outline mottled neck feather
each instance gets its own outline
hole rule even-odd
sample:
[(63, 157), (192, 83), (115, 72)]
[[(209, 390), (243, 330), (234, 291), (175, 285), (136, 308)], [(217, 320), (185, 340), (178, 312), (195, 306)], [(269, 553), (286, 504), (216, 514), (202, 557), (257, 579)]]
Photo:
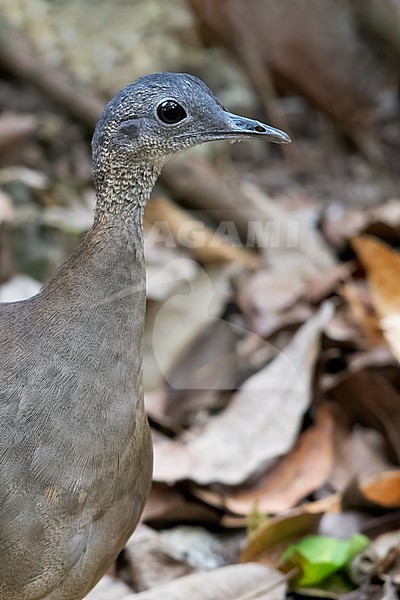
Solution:
[(94, 173), (97, 200), (95, 214), (94, 226), (100, 225), (115, 226), (122, 231), (142, 225), (144, 208), (150, 196), (152, 190), (161, 170), (161, 165), (134, 162), (126, 164), (117, 161), (108, 164), (106, 169), (100, 169)]
[(120, 163), (109, 167), (107, 171), (97, 170), (94, 175), (97, 198), (94, 223), (81, 244), (55, 275), (45, 285), (42, 293), (59, 298), (66, 307), (71, 304), (82, 305), (93, 310), (101, 304), (111, 305), (112, 298), (125, 298), (128, 303), (136, 300), (141, 307), (144, 302), (145, 296), (145, 275), (143, 237), (143, 211), (161, 168), (147, 164), (136, 163), (124, 165)]

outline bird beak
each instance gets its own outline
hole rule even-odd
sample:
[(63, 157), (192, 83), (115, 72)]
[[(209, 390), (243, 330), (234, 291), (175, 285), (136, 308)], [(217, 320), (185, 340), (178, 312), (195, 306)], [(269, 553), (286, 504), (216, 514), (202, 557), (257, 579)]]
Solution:
[(224, 137), (238, 140), (245, 139), (253, 139), (257, 136), (271, 142), (282, 144), (292, 143), (289, 135), (280, 130), (258, 121), (250, 119), (227, 112), (224, 112), (224, 119), (226, 126), (226, 131), (224, 131)]

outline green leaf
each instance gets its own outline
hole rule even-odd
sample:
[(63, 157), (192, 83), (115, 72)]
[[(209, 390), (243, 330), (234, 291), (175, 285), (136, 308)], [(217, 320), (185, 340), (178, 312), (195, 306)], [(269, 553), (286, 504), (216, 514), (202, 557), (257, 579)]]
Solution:
[(329, 576), (344, 568), (354, 557), (365, 549), (369, 543), (369, 538), (360, 534), (356, 534), (349, 541), (344, 541), (322, 536), (308, 536), (303, 538), (296, 544), (289, 546), (284, 553), (283, 558), (285, 565), (291, 568), (295, 566), (299, 567), (301, 571), (301, 575), (295, 584), (301, 586), (309, 586), (318, 584)]
[(346, 566), (353, 560), (353, 558), (365, 550), (368, 546), (370, 542), (369, 538), (364, 535), (360, 534), (356, 534), (348, 541), (349, 545), (349, 556), (347, 561)]

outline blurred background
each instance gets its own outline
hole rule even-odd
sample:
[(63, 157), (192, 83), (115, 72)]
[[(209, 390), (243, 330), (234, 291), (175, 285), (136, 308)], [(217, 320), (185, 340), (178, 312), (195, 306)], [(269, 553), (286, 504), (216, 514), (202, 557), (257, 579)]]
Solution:
[[(91, 224), (95, 197), (91, 176), (91, 134), (103, 106), (115, 92), (142, 74), (167, 70), (188, 72), (202, 78), (230, 111), (258, 119), (290, 133), (293, 145), (215, 143), (194, 149), (167, 164), (145, 213), (146, 258), (148, 269), (148, 305), (145, 346), (146, 401), (156, 443), (155, 485), (144, 521), (157, 529), (143, 531), (116, 569), (117, 577), (101, 598), (123, 598), (129, 590), (141, 591), (180, 575), (234, 563), (247, 543), (243, 560), (259, 560), (275, 569), (279, 563), (265, 534), (265, 515), (302, 514), (301, 526), (294, 520), (292, 537), (317, 530), (328, 514), (328, 533), (340, 531), (339, 522), (349, 508), (363, 515), (344, 527), (348, 533), (366, 533), (372, 541), (377, 531), (359, 523), (400, 508), (400, 406), (399, 335), (400, 261), (396, 251), (400, 244), (400, 0), (113, 0), (0, 0), (0, 301), (12, 301), (33, 295), (68, 255)], [(160, 566), (138, 570), (137, 557), (151, 554), (155, 550), (170, 561), (160, 577)], [(354, 586), (372, 585), (371, 573), (336, 592), (338, 598)], [(399, 513), (378, 534), (399, 531)], [(249, 518), (257, 540), (257, 553), (246, 538)], [(164, 536), (178, 527), (181, 537)]]

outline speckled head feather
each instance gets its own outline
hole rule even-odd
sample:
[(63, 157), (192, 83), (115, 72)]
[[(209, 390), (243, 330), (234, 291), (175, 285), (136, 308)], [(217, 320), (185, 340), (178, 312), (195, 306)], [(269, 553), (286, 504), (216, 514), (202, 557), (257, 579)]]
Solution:
[[(142, 77), (118, 92), (106, 106), (97, 124), (92, 143), (95, 175), (97, 170), (110, 154), (121, 152), (133, 162), (150, 162), (158, 165), (163, 163), (171, 156), (199, 142), (201, 133), (208, 133), (215, 129), (217, 117), (227, 112), (222, 104), (201, 80), (189, 74), (171, 73), (160, 73)], [(187, 117), (176, 123), (163, 123), (157, 113), (157, 109), (164, 101), (173, 100), (184, 109)]]

